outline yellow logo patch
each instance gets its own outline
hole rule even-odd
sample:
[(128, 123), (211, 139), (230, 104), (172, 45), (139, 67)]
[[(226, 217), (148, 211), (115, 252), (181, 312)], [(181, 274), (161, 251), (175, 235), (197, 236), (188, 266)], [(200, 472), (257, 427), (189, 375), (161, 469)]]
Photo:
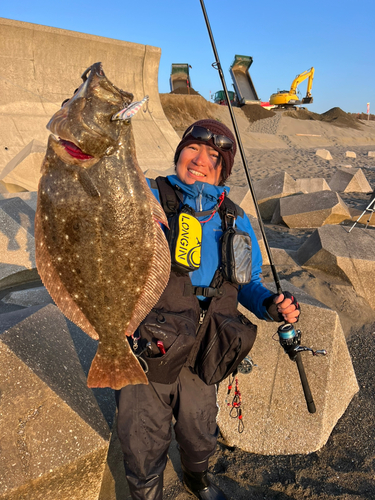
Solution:
[(202, 228), (200, 222), (192, 215), (186, 213), (182, 213), (179, 215), (178, 226), (179, 230), (175, 250), (175, 262), (181, 265), (192, 270), (198, 269), (200, 265), (201, 261)]

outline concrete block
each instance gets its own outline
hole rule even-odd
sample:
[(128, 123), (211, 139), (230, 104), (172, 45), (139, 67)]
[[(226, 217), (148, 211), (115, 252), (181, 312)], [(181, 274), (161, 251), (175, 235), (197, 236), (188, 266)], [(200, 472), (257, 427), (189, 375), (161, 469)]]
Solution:
[(329, 186), (332, 191), (341, 192), (359, 192), (366, 193), (372, 191), (372, 189), (363, 172), (361, 169), (351, 168), (339, 168), (335, 173), (329, 182)]
[(321, 191), (312, 193), (296, 195), (278, 200), (278, 204), (272, 218), (271, 223), (278, 224), (282, 222), (290, 228), (305, 227), (303, 228), (318, 227), (328, 224), (338, 224), (347, 219), (351, 219), (351, 215), (349, 209), (337, 193), (330, 191)]
[[(288, 251), (282, 248), (272, 247), (270, 248), (274, 264), (277, 266), (277, 270), (284, 269), (289, 271), (289, 272), (293, 269), (300, 269), (300, 267), (294, 259), (294, 255), (293, 251)], [(263, 258), (262, 275), (269, 271), (269, 259), (264, 248), (264, 254), (261, 246), (262, 258)]]
[(23, 307), (27, 307), (39, 305), (53, 304), (54, 303), (51, 297), (45, 287), (41, 286), (42, 287), (34, 287), (24, 290), (13, 291), (8, 294), (2, 298), (2, 301), (7, 304), (13, 304), (18, 305)]
[(0, 199), (0, 210), (4, 213), (21, 227), (25, 229), (28, 233), (34, 236), (34, 225), (35, 211), (26, 203), (18, 196), (13, 196), (7, 199)]
[(23, 192), (16, 192), (18, 193), (11, 192), (13, 193), (5, 192), (0, 194), (0, 200), (7, 199), (15, 198), (15, 197), (19, 198), (25, 202), (32, 210), (36, 211), (37, 203), (37, 191), (29, 192), (30, 191), (25, 191)]
[(316, 155), (326, 160), (332, 160), (332, 157), (329, 151), (325, 149), (319, 149), (316, 151)]
[(239, 419), (231, 418), (227, 404), (232, 401), (233, 395), (227, 396), (227, 383), (223, 382), (219, 387), (218, 398), (220, 409), (218, 421), (221, 432), (228, 446), (235, 446), (248, 452), (269, 455), (307, 454), (321, 449), (326, 443), (334, 427), (347, 408), (352, 398), (358, 391), (358, 385), (342, 329), (336, 313), (289, 283), (282, 281), (282, 288), (296, 295), (302, 307), (301, 321), (295, 326), (303, 332), (301, 344), (316, 349), (326, 349), (328, 355), (324, 357), (313, 356), (307, 352), (301, 354), (304, 367), (316, 408), (316, 413), (312, 414), (308, 412), (296, 364), (290, 360), (277, 341), (273, 340), (279, 324), (260, 321), (243, 308), (240, 309), (254, 323), (258, 325), (258, 336), (250, 355), (256, 365), (249, 375), (238, 374), (240, 391), (242, 396), (242, 410), (244, 429), (242, 434), (237, 433)]
[(305, 193), (309, 193), (321, 191), (330, 190), (330, 188), (327, 182), (324, 178), (304, 178), (300, 179), (296, 179), (296, 190)]
[(369, 151), (368, 154), (369, 157), (375, 157), (375, 151)]
[(230, 190), (229, 195), (230, 199), (242, 208), (247, 215), (250, 215), (257, 219), (257, 215), (253, 199), (250, 192), (249, 188), (247, 187), (230, 186)]
[(36, 269), (35, 258), (34, 223), (35, 212), (20, 198), (12, 198), (0, 200), (0, 253), (1, 257), (0, 268), (0, 290), (30, 282), (39, 281), (39, 276)]
[(0, 181), (0, 192), (1, 194), (6, 193), (11, 193), (26, 192), (27, 190), (18, 185), (10, 183), (6, 183), (1, 180)]
[(175, 174), (175, 170), (173, 166), (169, 168), (164, 170), (157, 170), (152, 168), (147, 170), (143, 172), (146, 178), (152, 179), (156, 179), (159, 176), (166, 177), (166, 176)]
[[(106, 461), (110, 435), (108, 426), (91, 390), (87, 388), (85, 377), (64, 317), (55, 306), (49, 305), (38, 309), (28, 308), (12, 314), (14, 325), (0, 335), (0, 378), (1, 382), (0, 425), (0, 498), (23, 500), (40, 500), (50, 498), (56, 500), (76, 499), (98, 500)], [(23, 319), (17, 318), (17, 314), (23, 314)]]
[(331, 275), (339, 277), (352, 285), (358, 295), (365, 298), (373, 309), (375, 309), (375, 255), (374, 251), (375, 245), (375, 235), (374, 230), (355, 227), (349, 232), (349, 227), (327, 225), (316, 230), (299, 249), (296, 255), (296, 260), (301, 266), (319, 269)]
[(15, 192), (15, 186), (19, 186), (18, 191), (37, 191), (39, 181), (42, 162), (44, 158), (46, 150), (46, 145), (36, 140), (32, 140), (29, 144), (18, 153), (4, 168), (0, 175), (0, 179), (6, 186), (10, 185), (8, 192)]
[(345, 157), (346, 156), (348, 158), (356, 158), (356, 153), (351, 151), (346, 151)]
[(254, 189), (258, 203), (262, 218), (267, 221), (271, 219), (277, 203), (277, 200), (283, 197), (288, 196), (297, 192), (296, 183), (294, 179), (290, 175), (285, 172), (254, 182)]

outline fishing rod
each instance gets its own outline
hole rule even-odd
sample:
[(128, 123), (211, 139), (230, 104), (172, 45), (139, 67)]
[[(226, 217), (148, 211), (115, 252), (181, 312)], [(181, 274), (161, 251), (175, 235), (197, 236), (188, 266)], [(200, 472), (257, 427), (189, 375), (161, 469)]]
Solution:
[[(222, 68), (205, 6), (204, 0), (200, 0), (202, 10), (206, 24), (215, 58), (215, 61), (212, 65), (219, 73), (226, 99), (238, 145), (247, 180), (255, 207), (259, 225), (276, 287), (278, 296), (283, 293), (280, 281), (272, 255), (271, 250), (266, 237), (265, 230), (255, 192), (243, 146), (239, 131), (229, 96)], [(291, 360), (296, 362), (308, 410), (311, 413), (315, 413), (316, 409), (303, 365), (301, 355), (301, 351), (310, 351), (314, 355), (325, 355), (327, 351), (321, 350), (315, 351), (306, 347), (300, 346), (301, 334), (301, 330), (295, 330), (291, 324), (287, 323), (278, 328), (279, 342)]]

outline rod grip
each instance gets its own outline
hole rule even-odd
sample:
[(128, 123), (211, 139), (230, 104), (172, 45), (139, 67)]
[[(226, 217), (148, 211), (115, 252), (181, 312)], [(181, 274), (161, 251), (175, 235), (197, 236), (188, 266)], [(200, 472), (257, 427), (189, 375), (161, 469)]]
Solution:
[(299, 373), (300, 378), (304, 393), (307, 406), (309, 413), (315, 413), (316, 409), (310, 389), (307, 379), (302, 360), (301, 354), (302, 353), (298, 352), (296, 357), (296, 361)]

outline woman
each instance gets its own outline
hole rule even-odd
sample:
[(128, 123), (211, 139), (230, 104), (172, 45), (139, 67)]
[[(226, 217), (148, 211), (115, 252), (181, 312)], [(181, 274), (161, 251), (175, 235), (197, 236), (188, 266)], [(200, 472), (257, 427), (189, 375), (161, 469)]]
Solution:
[[(206, 384), (197, 374), (197, 370), (187, 361), (174, 378), (162, 364), (149, 372), (149, 385), (126, 386), (118, 393), (118, 433), (124, 455), (124, 464), (132, 499), (162, 500), (163, 472), (166, 465), (168, 449), (171, 439), (171, 421), (175, 418), (174, 430), (180, 453), (184, 485), (197, 499), (222, 500), (227, 498), (218, 487), (209, 481), (207, 474), (209, 457), (215, 452), (218, 432), (217, 423), (216, 386)], [(153, 314), (164, 311), (161, 322), (148, 319), (150, 332), (157, 330), (167, 338), (170, 329), (180, 330), (191, 323), (196, 329), (200, 317), (208, 312), (216, 298), (213, 278), (217, 275), (222, 264), (221, 253), (221, 237), (223, 233), (223, 221), (218, 207), (224, 198), (224, 184), (231, 172), (236, 152), (235, 138), (229, 129), (221, 123), (213, 120), (200, 120), (187, 129), (175, 152), (176, 175), (168, 176), (168, 183), (175, 192), (181, 210), (194, 212), (202, 227), (200, 265), (196, 270), (188, 272), (172, 272), (170, 281)], [(261, 319), (291, 322), (296, 322), (300, 313), (298, 303), (292, 298), (272, 295), (263, 285), (260, 277), (262, 261), (260, 250), (248, 217), (238, 209), (236, 228), (248, 234), (251, 239), (251, 275), (247, 284), (239, 286), (230, 284), (231, 290), (235, 289), (235, 305), (239, 302)], [(186, 318), (182, 327), (171, 325), (169, 318), (177, 318), (184, 314)], [(163, 342), (158, 340), (159, 358), (150, 358), (148, 362), (158, 361), (165, 351)], [(149, 180), (152, 190), (158, 200), (163, 201), (157, 187)], [(229, 295), (221, 299), (224, 306), (231, 299)], [(139, 337), (143, 337), (142, 322)]]

